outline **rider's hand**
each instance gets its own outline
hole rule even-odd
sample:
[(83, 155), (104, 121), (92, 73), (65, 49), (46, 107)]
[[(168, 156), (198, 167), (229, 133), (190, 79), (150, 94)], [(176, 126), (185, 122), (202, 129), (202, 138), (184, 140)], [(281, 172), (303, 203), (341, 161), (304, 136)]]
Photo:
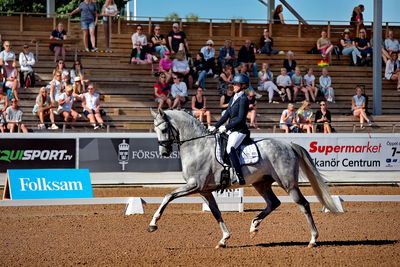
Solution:
[(208, 126), (208, 131), (213, 132), (217, 129), (216, 128), (215, 126)]
[(218, 133), (222, 133), (226, 132), (226, 127), (225, 126), (221, 126), (222, 127), (219, 127), (218, 131), (220, 132)]

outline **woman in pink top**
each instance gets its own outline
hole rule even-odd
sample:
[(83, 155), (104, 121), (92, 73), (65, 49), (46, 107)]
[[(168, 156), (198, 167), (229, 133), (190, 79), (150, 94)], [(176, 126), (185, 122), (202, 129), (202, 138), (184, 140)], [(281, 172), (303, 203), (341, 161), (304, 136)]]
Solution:
[(161, 59), (159, 63), (158, 71), (160, 74), (163, 73), (165, 74), (167, 83), (171, 80), (172, 74), (172, 65), (173, 63), (171, 59), (170, 58), (170, 52), (168, 51), (167, 50), (164, 54), (164, 58)]

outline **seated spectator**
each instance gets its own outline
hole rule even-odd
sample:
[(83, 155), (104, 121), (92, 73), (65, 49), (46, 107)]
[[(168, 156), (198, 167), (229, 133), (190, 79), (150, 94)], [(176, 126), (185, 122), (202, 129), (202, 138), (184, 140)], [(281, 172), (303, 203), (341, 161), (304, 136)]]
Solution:
[(309, 101), (310, 97), (309, 96), (309, 91), (303, 86), (304, 84), (303, 75), (302, 77), (300, 69), (301, 68), (297, 67), (295, 68), (295, 72), (291, 78), (292, 80), (294, 96), (293, 95), (293, 100), (295, 103), (299, 92), (299, 91), (303, 92), (307, 101)]
[(228, 64), (226, 64), (223, 68), (221, 73), (219, 77), (218, 86), (218, 91), (221, 96), (225, 95), (230, 84), (233, 79), (234, 75), (232, 66)]
[(35, 104), (32, 111), (33, 114), (38, 116), (40, 121), (38, 125), (38, 129), (45, 129), (44, 118), (49, 117), (52, 124), (48, 129), (55, 130), (59, 128), (55, 123), (54, 114), (52, 109), (51, 100), (47, 93), (47, 88), (43, 87), (39, 90), (39, 94), (37, 95)]
[(5, 58), (6, 65), (3, 67), (5, 78), (5, 86), (4, 84), (8, 97), (9, 95), (9, 100), (13, 95), (17, 101), (19, 100), (18, 91), (19, 86), (18, 73), (17, 69), (14, 64), (15, 60), (14, 54), (9, 54), (7, 58)]
[[(53, 53), (54, 51), (54, 62), (58, 62), (56, 61), (58, 60), (60, 55), (61, 55), (62, 60), (65, 61), (66, 50), (63, 44), (51, 44), (50, 43), (49, 48)], [(64, 30), (63, 25), (62, 23), (58, 23), (57, 28), (52, 31), (50, 37), (51, 40), (64, 40), (68, 39), (67, 32)]]
[(310, 108), (311, 105), (307, 100), (303, 101), (302, 105), (296, 112), (296, 119), (299, 124), (299, 127), (301, 131), (305, 131), (308, 133), (313, 133), (314, 131), (312, 120), (313, 113), (311, 109)]
[(356, 93), (357, 94), (352, 97), (352, 112), (354, 116), (354, 117), (359, 118), (360, 122), (360, 128), (364, 130), (364, 121), (368, 121), (367, 122), (370, 127), (372, 123), (369, 119), (366, 114), (365, 105), (366, 100), (364, 96), (362, 94), (362, 90), (360, 87), (356, 87)]
[(255, 129), (259, 130), (261, 129), (257, 126), (256, 117), (257, 115), (256, 110), (257, 100), (256, 102), (255, 94), (254, 90), (247, 90), (247, 95), (249, 102), (249, 109), (247, 115), (247, 119), (251, 120), (250, 121), (250, 127), (254, 127)]
[(283, 14), (283, 7), (280, 3), (279, 5), (277, 5), (274, 11), (273, 18), (273, 23), (276, 24), (285, 24)]
[(332, 128), (330, 124), (331, 122), (331, 114), (329, 110), (327, 108), (327, 104), (323, 101), (321, 101), (320, 104), (320, 110), (317, 111), (315, 117), (315, 123), (317, 124), (316, 128), (318, 132), (329, 133), (333, 132), (332, 131)]
[(0, 90), (0, 114), (4, 114), (3, 115), (5, 119), (6, 114), (6, 110), (9, 105), (9, 100), (7, 96), (3, 91), (4, 90)]
[(321, 39), (320, 37), (317, 41), (317, 48), (321, 53), (322, 56), (324, 60), (328, 60), (329, 63), (331, 63), (331, 54), (334, 47), (330, 40), (327, 36), (327, 32), (324, 30), (322, 30), (321, 35)]
[(110, 28), (109, 24), (113, 23), (112, 22), (112, 18), (118, 15), (118, 10), (117, 6), (114, 1), (115, 0), (106, 0), (102, 8), (102, 12), (103, 28), (104, 32), (105, 48), (105, 52), (111, 52), (110, 45), (109, 40), (110, 42)]
[(292, 82), (290, 77), (287, 73), (285, 68), (281, 68), (281, 75), (278, 76), (276, 81), (278, 89), (283, 93), (280, 94), (283, 102), (285, 102), (285, 96), (287, 95), (289, 103), (290, 102), (292, 102), (291, 91), (292, 86)]
[(158, 109), (162, 109), (163, 108), (166, 103), (169, 109), (172, 107), (172, 101), (170, 98), (170, 90), (171, 86), (170, 85), (167, 81), (166, 74), (162, 73), (161, 73), (159, 77), (159, 81), (154, 85), (154, 99), (158, 104)]
[(398, 53), (396, 52), (392, 52), (391, 57), (391, 59), (386, 62), (385, 75), (386, 80), (397, 81), (397, 90), (400, 91), (400, 63), (398, 59)]
[[(73, 96), (78, 99), (79, 99), (84, 92), (85, 92), (81, 82), (81, 80), (79, 76), (78, 76), (74, 78), (74, 83), (72, 84), (73, 90)], [(66, 87), (62, 88), (65, 89), (65, 88)]]
[(79, 77), (83, 87), (84, 92), (85, 90), (85, 83), (87, 83), (90, 81), (87, 79), (85, 79), (85, 71), (80, 60), (78, 60), (74, 62), (74, 66), (70, 71), (69, 77), (70, 75), (70, 82), (72, 85), (75, 81), (75, 77)]
[(273, 38), (269, 36), (269, 30), (264, 28), (263, 35), (260, 39), (260, 45), (261, 49), (258, 50), (258, 53), (266, 54), (271, 55), (271, 54), (274, 55), (279, 53), (279, 51), (272, 48), (273, 44)]
[(60, 72), (61, 74), (65, 72), (69, 72), (68, 71), (65, 66), (65, 62), (63, 60), (59, 60), (56, 64), (55, 69), (53, 69), (53, 74), (52, 72), (53, 76), (54, 76), (56, 72)]
[(226, 110), (229, 106), (230, 101), (234, 94), (233, 87), (230, 83), (230, 86), (228, 86), (225, 92), (225, 94), (220, 97), (221, 117), (222, 116), (223, 116)]
[(15, 67), (16, 67), (16, 59), (15, 54), (12, 50), (11, 52), (11, 44), (9, 41), (5, 41), (3, 44), (4, 50), (0, 52), (0, 65), (4, 68), (7, 64), (7, 58), (14, 58), (12, 66)]
[[(22, 117), (23, 113), (22, 109), (18, 106), (18, 100), (15, 98), (10, 99), (11, 105), (6, 110), (6, 115), (5, 119), (7, 124), (7, 129), (12, 133), (17, 131), (18, 133), (18, 128), (20, 128), (21, 129), (23, 133), (28, 133), (28, 130), (22, 122)], [(9, 64), (13, 64), (10, 61)]]
[(323, 68), (322, 70), (322, 74), (319, 79), (319, 88), (324, 96), (327, 102), (331, 103), (335, 103), (334, 91), (331, 85), (331, 78), (328, 74), (328, 70), (327, 68)]
[(256, 53), (256, 47), (250, 40), (246, 40), (244, 45), (240, 48), (238, 55), (238, 60), (239, 64), (246, 64), (248, 69), (252, 69), (253, 73), (253, 77), (257, 77), (258, 76), (258, 72), (255, 55)]
[(268, 95), (269, 103), (273, 103), (273, 98), (274, 92), (277, 92), (281, 97), (285, 94), (282, 91), (278, 90), (278, 88), (273, 81), (273, 74), (271, 70), (269, 68), (269, 64), (267, 63), (263, 63), (262, 65), (262, 69), (258, 74), (259, 81), (258, 84), (259, 84), (258, 89), (261, 91), (268, 91)]
[(360, 59), (360, 61), (362, 57), (360, 52), (355, 45), (355, 43), (350, 37), (350, 32), (348, 29), (347, 31), (345, 30), (343, 34), (343, 36), (340, 41), (340, 45), (342, 46), (342, 54), (345, 55), (352, 55), (352, 65), (356, 66), (358, 62), (357, 60)]
[(193, 68), (194, 74), (197, 78), (197, 80), (195, 83), (196, 86), (200, 86), (201, 88), (205, 89), (205, 80), (207, 76), (207, 64), (203, 54), (202, 52), (196, 54), (196, 58), (194, 61), (194, 66)]
[(62, 91), (65, 91), (65, 88), (69, 85), (71, 85), (71, 81), (70, 76), (68, 72), (64, 72), (63, 74), (62, 72)]
[(73, 109), (73, 105), (75, 100), (72, 94), (73, 94), (73, 90), (72, 86), (68, 86), (65, 91), (65, 92), (60, 95), (58, 99), (58, 104), (59, 104), (57, 113), (61, 115), (64, 119), (64, 121), (67, 127), (72, 127), (72, 123), (71, 125), (70, 122), (75, 123), (78, 118), (79, 114)]
[(311, 97), (311, 98), (314, 103), (316, 101), (316, 97), (318, 93), (318, 89), (315, 85), (315, 77), (313, 73), (313, 69), (311, 68), (309, 68), (306, 75), (304, 75), (304, 86), (308, 92)]
[(198, 118), (200, 122), (203, 122), (203, 117), (206, 117), (207, 125), (208, 127), (211, 126), (211, 114), (209, 110), (207, 110), (206, 99), (206, 98), (203, 94), (203, 90), (200, 86), (199, 88), (198, 86), (196, 95), (192, 97), (192, 112), (194, 116)]
[(293, 130), (296, 126), (295, 113), (294, 106), (291, 102), (290, 104), (289, 102), (288, 107), (286, 110), (283, 110), (280, 120), (280, 129), (282, 129), (286, 132), (284, 133), (288, 133)]
[(216, 74), (215, 63), (215, 48), (213, 48), (214, 44), (215, 43), (211, 40), (208, 40), (205, 47), (201, 48), (201, 52), (204, 56), (206, 66), (206, 70), (208, 75), (214, 75), (214, 78), (216, 78), (219, 76)]
[(174, 82), (171, 87), (171, 95), (173, 99), (173, 103), (172, 108), (175, 109), (180, 109), (183, 104), (187, 101), (188, 96), (186, 83), (182, 81), (183, 76), (179, 73), (175, 73), (177, 74), (173, 74), (173, 82)]
[(100, 108), (100, 95), (97, 93), (95, 93), (95, 89), (93, 84), (89, 84), (87, 88), (87, 92), (83, 94), (82, 103), (83, 112), (86, 117), (89, 118), (90, 124), (93, 126), (94, 130), (99, 129), (99, 128), (103, 129), (105, 128), (103, 119), (102, 118), (105, 114), (104, 110)]
[(0, 113), (0, 133), (4, 133), (5, 131), (5, 127), (6, 123), (5, 118), (3, 114), (4, 113)]
[(232, 45), (232, 41), (230, 40), (226, 40), (224, 46), (220, 48), (220, 51), (218, 59), (218, 64), (220, 68), (221, 69), (222, 69), (227, 65), (231, 65), (232, 67), (236, 67), (237, 65), (236, 60), (234, 47), (233, 49)]
[(54, 76), (52, 81), (51, 81), (49, 85), (50, 91), (50, 98), (53, 106), (54, 106), (58, 103), (60, 95), (63, 93), (64, 93), (62, 79), (62, 73), (58, 71), (57, 71)]
[(32, 67), (35, 65), (35, 59), (33, 53), (29, 51), (29, 46), (25, 43), (23, 47), (23, 53), (22, 51), (19, 55), (20, 73), (20, 81), (21, 87), (27, 88), (30, 87), (34, 87), (35, 85), (35, 77), (34, 72)]
[(383, 57), (385, 64), (390, 58), (390, 56), (392, 52), (397, 52), (397, 54), (400, 50), (400, 45), (398, 40), (396, 39), (394, 39), (394, 35), (392, 30), (389, 30), (387, 36), (387, 37), (384, 42), (384, 50), (388, 53), (382, 53), (382, 57)]
[(371, 66), (372, 62), (372, 50), (370, 40), (371, 39), (367, 38), (366, 31), (365, 29), (362, 29), (359, 31), (360, 37), (355, 39), (355, 44), (357, 48), (360, 52), (362, 57), (363, 57), (361, 64), (363, 65), (366, 64), (367, 66)]
[(294, 73), (295, 69), (297, 65), (297, 63), (295, 59), (294, 58), (294, 53), (292, 51), (288, 51), (287, 53), (287, 57), (283, 62), (283, 66), (286, 70), (289, 76), (291, 77)]
[(137, 63), (138, 60), (144, 61), (146, 60), (145, 55), (146, 57), (147, 38), (145, 34), (143, 34), (143, 27), (139, 24), (136, 28), (136, 33), (132, 34), (131, 38), (132, 42), (132, 49), (130, 59), (130, 64)]
[(172, 31), (169, 32), (168, 37), (168, 46), (170, 50), (171, 53), (174, 54), (178, 52), (178, 51), (182, 51), (186, 53), (187, 55), (189, 52), (189, 47), (185, 32), (179, 30), (179, 24), (177, 23), (173, 23), (172, 27)]
[(160, 60), (158, 69), (158, 73), (161, 74), (161, 73), (165, 74), (167, 80), (165, 81), (169, 83), (171, 79), (172, 75), (172, 68), (173, 62), (170, 58), (170, 53), (169, 51), (165, 51), (164, 53), (164, 57)]
[(193, 78), (190, 73), (190, 69), (188, 60), (186, 60), (186, 56), (184, 52), (183, 51), (179, 51), (176, 55), (174, 61), (173, 59), (172, 71), (175, 73), (179, 73), (183, 76), (185, 81), (189, 86), (189, 88), (192, 88), (193, 82)]
[(168, 51), (168, 49), (166, 45), (167, 43), (165, 38), (164, 35), (160, 34), (160, 25), (156, 24), (154, 28), (154, 33), (151, 37), (151, 41), (153, 44), (153, 50), (157, 53), (159, 53), (161, 59), (164, 58), (164, 53)]

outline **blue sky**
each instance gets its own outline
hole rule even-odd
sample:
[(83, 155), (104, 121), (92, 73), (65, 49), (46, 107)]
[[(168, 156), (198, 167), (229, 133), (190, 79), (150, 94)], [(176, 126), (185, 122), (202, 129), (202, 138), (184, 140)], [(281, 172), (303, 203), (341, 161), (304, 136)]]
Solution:
[[(172, 12), (177, 12), (179, 16), (184, 17), (190, 13), (194, 13), (200, 17), (205, 18), (234, 18), (261, 19), (266, 18), (267, 8), (256, 0), (183, 0), (137, 0), (137, 16), (158, 16), (162, 17), (166, 16)], [(373, 0), (356, 1), (352, 0), (286, 0), (305, 20), (349, 20), (352, 11), (355, 6), (362, 3), (365, 7), (364, 18), (367, 21), (373, 21)], [(400, 17), (399, 13), (400, 7), (400, 0), (383, 0), (383, 21), (400, 22)], [(284, 18), (287, 19), (296, 19), (289, 11), (284, 8)], [(276, 5), (280, 4), (279, 0), (275, 0)]]

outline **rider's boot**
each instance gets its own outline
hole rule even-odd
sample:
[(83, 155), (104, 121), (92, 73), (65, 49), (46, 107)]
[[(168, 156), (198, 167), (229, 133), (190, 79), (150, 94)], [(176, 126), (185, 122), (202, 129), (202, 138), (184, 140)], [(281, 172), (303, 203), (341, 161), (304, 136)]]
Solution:
[(233, 167), (238, 178), (240, 186), (245, 184), (245, 179), (244, 179), (240, 163), (239, 158), (237, 154), (236, 149), (232, 148), (229, 154), (230, 161), (232, 166)]

